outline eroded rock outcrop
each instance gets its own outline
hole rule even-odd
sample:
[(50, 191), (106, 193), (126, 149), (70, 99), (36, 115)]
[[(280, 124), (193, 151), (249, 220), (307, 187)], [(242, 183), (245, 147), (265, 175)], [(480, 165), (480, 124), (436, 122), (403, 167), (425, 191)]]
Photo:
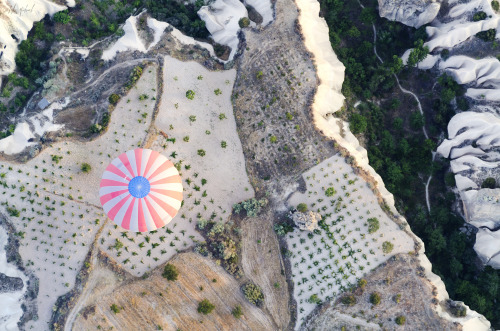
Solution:
[(441, 3), (435, 0), (378, 0), (379, 6), (379, 12), (380, 16), (393, 21), (398, 21), (409, 26), (415, 27), (417, 28), (432, 21), (437, 15), (440, 9)]
[(293, 213), (292, 215), (292, 219), (297, 227), (301, 230), (306, 231), (311, 231), (311, 232), (318, 228), (318, 223), (322, 218), (320, 214), (312, 211), (302, 212), (296, 211), (298, 212)]

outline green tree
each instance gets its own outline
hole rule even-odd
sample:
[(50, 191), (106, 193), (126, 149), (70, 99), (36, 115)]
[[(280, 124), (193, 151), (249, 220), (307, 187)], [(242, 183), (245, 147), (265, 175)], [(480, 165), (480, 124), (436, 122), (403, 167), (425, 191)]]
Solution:
[(170, 281), (176, 281), (178, 277), (179, 274), (177, 269), (175, 266), (175, 265), (168, 263), (169, 264), (165, 265), (164, 270), (162, 274), (163, 277)]
[(368, 122), (367, 124), (367, 119), (362, 115), (355, 113), (353, 114), (352, 114), (349, 120), (349, 127), (352, 133), (355, 134), (359, 134), (365, 132), (367, 128)]
[(406, 319), (405, 316), (399, 315), (401, 316), (397, 316), (395, 320), (396, 324), (400, 325), (404, 325), (406, 323)]
[(190, 99), (188, 100), (193, 100), (195, 96), (195, 92), (193, 90), (189, 90), (187, 91), (186, 92), (186, 98)]
[(387, 241), (384, 241), (382, 245), (382, 249), (385, 254), (391, 253), (394, 247), (394, 246), (391, 242)]
[(264, 298), (264, 295), (260, 287), (255, 284), (251, 283), (247, 283), (249, 284), (244, 285), (242, 289), (246, 299), (251, 303), (255, 305), (259, 305), (263, 302)]
[(215, 307), (209, 300), (205, 299), (199, 303), (197, 311), (202, 314), (206, 315), (212, 312), (215, 308)]
[(379, 221), (375, 216), (374, 218), (370, 218), (367, 220), (368, 224), (368, 232), (371, 234), (375, 232), (379, 229), (380, 225), (379, 226)]
[(428, 46), (423, 46), (424, 41), (421, 38), (414, 43), (415, 48), (411, 51), (408, 58), (407, 65), (411, 67), (414, 67), (420, 62), (426, 58), (429, 52), (429, 50)]
[(71, 18), (71, 16), (69, 15), (67, 10), (63, 10), (65, 11), (58, 12), (54, 14), (53, 19), (54, 21), (62, 24), (66, 24), (70, 22)]
[(238, 305), (232, 310), (232, 314), (235, 318), (239, 319), (243, 314), (243, 313), (242, 309), (240, 305)]
[(372, 305), (376, 305), (380, 304), (381, 300), (381, 296), (380, 293), (376, 292), (372, 292), (370, 296), (370, 303), (374, 304)]
[(81, 171), (85, 173), (87, 173), (91, 171), (91, 165), (87, 163), (82, 163), (81, 167)]
[(303, 212), (303, 213), (307, 211), (308, 209), (307, 205), (305, 203), (301, 203), (297, 205), (297, 209), (299, 212)]
[(482, 182), (481, 188), (485, 188), (494, 189), (496, 186), (496, 182), (495, 178), (489, 177)]
[(249, 26), (250, 25), (250, 21), (247, 17), (243, 17), (239, 20), (238, 24), (239, 23), (240, 28), (244, 28)]

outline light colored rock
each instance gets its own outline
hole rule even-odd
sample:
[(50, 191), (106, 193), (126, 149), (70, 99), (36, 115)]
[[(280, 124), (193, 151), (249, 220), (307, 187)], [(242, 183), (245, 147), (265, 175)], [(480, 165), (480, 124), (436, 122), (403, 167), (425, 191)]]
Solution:
[[(469, 223), (477, 227), (485, 226), (492, 229), (496, 227), (500, 226), (500, 220), (498, 216), (500, 213), (500, 189), (479, 189), (475, 195), (471, 195), (463, 200), (464, 202), (464, 210)], [(500, 247), (497, 248), (500, 252)]]
[(500, 241), (500, 231), (491, 231), (487, 229), (482, 228), (477, 231), (476, 237), (476, 242), (474, 248), (483, 263), (491, 265), (493, 268), (500, 269), (500, 248), (498, 244)]
[(292, 214), (292, 219), (296, 225), (299, 229), (305, 231), (309, 231), (311, 232), (318, 228), (318, 223), (322, 218), (320, 214), (312, 211), (308, 211), (304, 213), (298, 211)]
[(419, 27), (428, 23), (434, 20), (438, 13), (441, 5), (439, 1), (433, 0), (378, 0), (379, 6), (379, 12), (380, 16), (393, 21), (398, 21), (406, 25), (418, 28)]

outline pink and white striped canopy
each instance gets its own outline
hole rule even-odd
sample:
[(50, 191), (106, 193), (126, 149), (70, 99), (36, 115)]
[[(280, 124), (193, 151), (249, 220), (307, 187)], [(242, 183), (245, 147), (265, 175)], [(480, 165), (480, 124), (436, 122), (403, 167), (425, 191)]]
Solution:
[(124, 229), (136, 232), (143, 232), (155, 230), (168, 224), (177, 213), (181, 206), (183, 189), (180, 176), (172, 162), (156, 151), (138, 148), (122, 154), (111, 162), (106, 169), (101, 180), (99, 193), (102, 206), (108, 217)]

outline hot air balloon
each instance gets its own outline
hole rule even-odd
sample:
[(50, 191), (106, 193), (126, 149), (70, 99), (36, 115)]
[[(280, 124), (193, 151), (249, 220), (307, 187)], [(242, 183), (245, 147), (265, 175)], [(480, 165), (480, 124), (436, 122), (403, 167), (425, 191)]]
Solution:
[(173, 163), (164, 156), (153, 150), (137, 148), (122, 154), (113, 160), (106, 169), (101, 180), (99, 193), (102, 206), (108, 217), (118, 225), (125, 229), (136, 232), (143, 232), (155, 230), (164, 226), (172, 220), (181, 206), (183, 189), (180, 176)]

